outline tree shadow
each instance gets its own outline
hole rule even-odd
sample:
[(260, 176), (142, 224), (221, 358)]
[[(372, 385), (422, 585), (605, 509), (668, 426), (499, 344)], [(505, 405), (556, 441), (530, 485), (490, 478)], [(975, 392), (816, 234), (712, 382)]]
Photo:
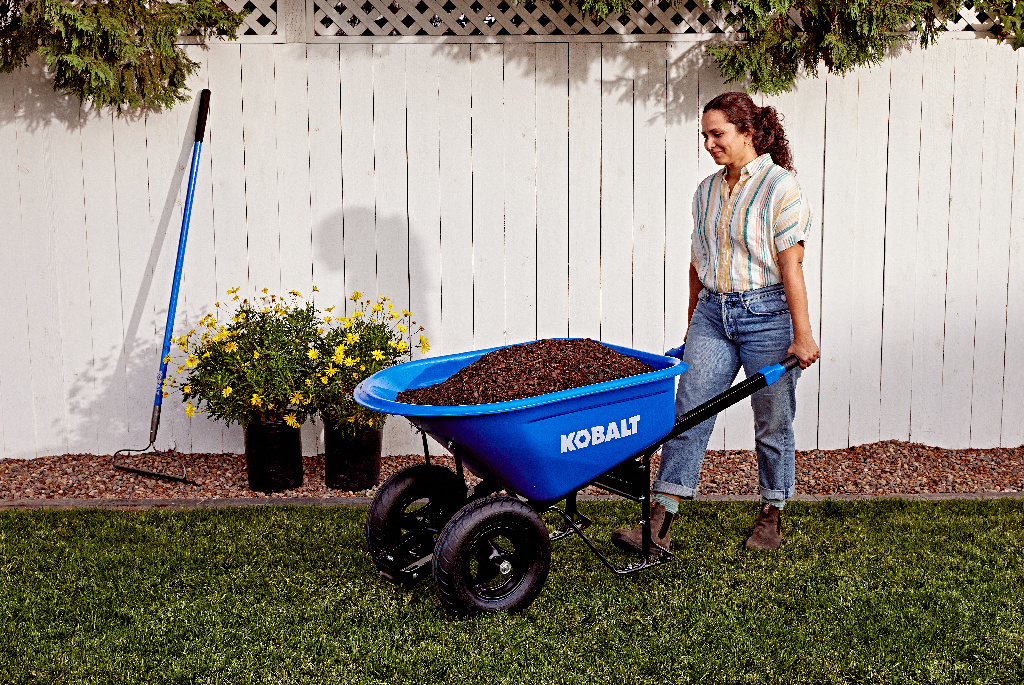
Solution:
[[(374, 207), (348, 206), (344, 211), (335, 211), (315, 224), (313, 230), (314, 260), (318, 268), (323, 267), (324, 271), (317, 274), (318, 287), (330, 304), (353, 304), (347, 298), (355, 290), (371, 297), (379, 296), (381, 287), (388, 288), (397, 308), (410, 310), (417, 321), (429, 330), (440, 330), (440, 322), (432, 320), (432, 315), (426, 311), (417, 311), (417, 305), (423, 299), (412, 274), (421, 274), (425, 279), (436, 278), (438, 282), (432, 285), (439, 287), (440, 276), (435, 265), (428, 264), (424, 255), (440, 249), (440, 233), (437, 246), (425, 246), (425, 238), (410, 229), (409, 219), (403, 216), (378, 214)], [(393, 416), (388, 418), (384, 433), (384, 454), (416, 454), (422, 451), (421, 439), (404, 417)], [(403, 251), (409, 256), (406, 271), (408, 275), (403, 292), (399, 293), (376, 281), (378, 252), (384, 249)], [(381, 236), (406, 235), (406, 245), (381, 244)], [(445, 453), (441, 446), (432, 444), (431, 454)], [(370, 253), (369, 245), (374, 245), (374, 252)], [(355, 244), (361, 249), (348, 249)]]
[[(28, 60), (26, 65), (10, 73), (0, 73), (0, 88), (9, 88), (13, 86), (14, 98), (13, 106), (0, 107), (0, 126), (18, 124), (29, 131), (35, 131), (42, 127), (59, 124), (68, 129), (76, 128), (86, 123), (88, 119), (95, 117), (110, 117), (113, 111), (109, 108), (98, 110), (87, 103), (80, 102), (77, 96), (54, 91), (52, 76), (47, 71), (45, 58), (35, 53)], [(127, 111), (119, 115), (129, 121), (135, 122), (144, 121), (146, 111)]]
[[(648, 123), (663, 119), (670, 125), (691, 120), (698, 104), (690, 94), (697, 91), (690, 86), (701, 72), (718, 68), (713, 59), (706, 54), (707, 41), (666, 41), (577, 43), (567, 39), (564, 44), (575, 50), (585, 50), (585, 46), (595, 46), (590, 53), (598, 58), (585, 61), (575, 61), (571, 69), (567, 51), (565, 59), (549, 60), (537, 59), (535, 51), (508, 49), (513, 43), (495, 44), (504, 48), (504, 69), (515, 68), (523, 77), (536, 78), (538, 85), (578, 87), (595, 80), (599, 82), (603, 97), (622, 104), (642, 104), (654, 113)], [(482, 45), (454, 41), (437, 44), (433, 52), (436, 57), (458, 62), (473, 61), (472, 53)], [(613, 76), (607, 67), (615, 60), (627, 60), (626, 64), (618, 65)], [(746, 83), (737, 83), (734, 89), (743, 90)], [(716, 40), (732, 40), (715, 33)], [(671, 50), (663, 49), (670, 45), (676, 46)]]

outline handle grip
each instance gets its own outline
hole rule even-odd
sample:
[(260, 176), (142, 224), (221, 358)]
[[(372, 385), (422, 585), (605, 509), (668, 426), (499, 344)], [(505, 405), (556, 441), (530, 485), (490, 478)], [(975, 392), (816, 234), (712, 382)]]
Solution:
[(659, 444), (677, 436), (745, 398), (775, 382), (787, 372), (799, 366), (799, 359), (792, 355), (780, 363), (768, 366), (761, 369), (748, 378), (679, 417), (674, 427), (669, 433)]
[(202, 89), (200, 98), (199, 110), (195, 135), (195, 142), (202, 142), (204, 138), (209, 109), (211, 91), (208, 89)]

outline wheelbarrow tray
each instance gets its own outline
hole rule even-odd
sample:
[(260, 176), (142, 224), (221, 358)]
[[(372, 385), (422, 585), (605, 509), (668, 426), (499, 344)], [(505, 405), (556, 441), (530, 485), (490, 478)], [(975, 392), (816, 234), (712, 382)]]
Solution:
[(676, 420), (674, 403), (675, 377), (688, 369), (685, 363), (675, 358), (603, 343), (624, 355), (634, 357), (655, 369), (651, 372), (523, 399), (476, 405), (443, 406), (410, 404), (395, 401), (399, 392), (440, 383), (485, 354), (500, 347), (407, 362), (380, 371), (359, 384), (354, 391), (354, 400), (373, 410), (407, 417), (411, 422), (452, 450), (457, 450), (469, 471), (537, 502), (552, 502), (563, 498), (610, 469), (662, 439), (672, 430)]

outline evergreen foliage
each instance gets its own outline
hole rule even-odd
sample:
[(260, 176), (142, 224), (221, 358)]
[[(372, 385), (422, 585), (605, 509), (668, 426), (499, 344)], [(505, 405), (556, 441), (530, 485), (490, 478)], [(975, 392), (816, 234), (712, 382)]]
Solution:
[(976, 0), (973, 4), (976, 12), (983, 13), (995, 21), (992, 31), (1000, 42), (1008, 41), (1015, 51), (1024, 46), (1024, 3), (1020, 0)]
[(25, 65), (28, 58), (36, 51), (45, 57), (57, 91), (73, 94), (99, 108), (110, 106), (121, 112), (127, 109), (144, 108), (160, 110), (188, 100), (186, 80), (199, 64), (189, 59), (175, 42), (181, 34), (196, 34), (204, 38), (218, 35), (233, 39), (246, 13), (234, 13), (218, 0), (186, 0), (179, 2), (157, 0), (0, 0), (0, 72), (10, 72)]
[[(731, 10), (728, 22), (741, 28), (749, 36), (745, 42), (712, 45), (707, 53), (717, 61), (724, 77), (731, 83), (749, 78), (749, 90), (774, 95), (789, 91), (800, 71), (816, 77), (819, 64), (823, 63), (829, 72), (842, 75), (860, 66), (879, 62), (892, 50), (910, 41), (907, 31), (917, 32), (922, 48), (932, 44), (943, 29), (943, 18), (954, 16), (961, 3), (950, 0), (769, 0), (714, 0), (713, 5), (718, 10)], [(791, 13), (799, 15), (800, 26), (792, 19)]]

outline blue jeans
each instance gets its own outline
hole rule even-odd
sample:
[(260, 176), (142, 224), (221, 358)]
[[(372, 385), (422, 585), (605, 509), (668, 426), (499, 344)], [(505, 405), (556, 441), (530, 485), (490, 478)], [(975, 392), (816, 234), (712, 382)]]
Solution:
[[(782, 283), (750, 291), (718, 294), (703, 289), (689, 326), (683, 360), (691, 367), (680, 376), (676, 400), (677, 417), (730, 388), (742, 365), (748, 377), (763, 367), (782, 362), (793, 340), (792, 325)], [(795, 443), (793, 429), (796, 384), (800, 371), (794, 369), (769, 386), (751, 395), (751, 402), (755, 417), (755, 435), (760, 495), (765, 499), (780, 500), (793, 496), (795, 489)], [(715, 421), (713, 417), (663, 445), (658, 475), (652, 491), (688, 498), (695, 496), (705, 453)]]

